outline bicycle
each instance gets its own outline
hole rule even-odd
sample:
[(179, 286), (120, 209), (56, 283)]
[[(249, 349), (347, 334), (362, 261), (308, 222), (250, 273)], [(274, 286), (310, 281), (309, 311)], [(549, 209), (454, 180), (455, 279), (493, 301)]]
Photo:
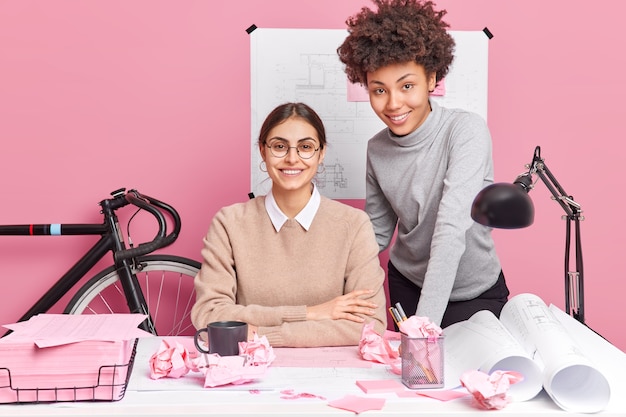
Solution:
[[(192, 281), (200, 267), (200, 262), (180, 256), (150, 253), (172, 244), (178, 237), (181, 227), (181, 220), (177, 211), (170, 205), (134, 190), (122, 188), (112, 192), (111, 197), (99, 202), (103, 223), (70, 224), (0, 225), (0, 236), (15, 236), (19, 235), (40, 236), (44, 235), (53, 236), (70, 235), (77, 236), (100, 235), (100, 239), (79, 258), (41, 297), (18, 321), (25, 321), (35, 315), (47, 312), (71, 290), (110, 252), (113, 257), (113, 264), (86, 281), (71, 298), (63, 312), (67, 314), (89, 314), (136, 313), (147, 315), (147, 319), (141, 324), (141, 328), (156, 335), (189, 335), (196, 331), (190, 321), (190, 311), (196, 299)], [(130, 234), (130, 224), (136, 214), (143, 210), (151, 214), (158, 224), (158, 232), (152, 240), (133, 246)], [(136, 212), (129, 218), (126, 230), (129, 244), (128, 248), (116, 211), (130, 205), (136, 207)], [(172, 224), (171, 231), (168, 235), (168, 218)], [(163, 315), (162, 311), (173, 311), (174, 314)]]

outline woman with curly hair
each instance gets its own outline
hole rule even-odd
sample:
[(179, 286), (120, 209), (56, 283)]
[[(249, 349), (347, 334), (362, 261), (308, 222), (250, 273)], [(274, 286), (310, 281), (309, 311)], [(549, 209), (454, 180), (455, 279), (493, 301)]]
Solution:
[(388, 280), (391, 304), (401, 303), (407, 315), (424, 316), (443, 327), (467, 319), (476, 311), (488, 309), (498, 316), (509, 294), (489, 228), (474, 222), (470, 217), (471, 205), (476, 194), (484, 187), (493, 182), (493, 167), (490, 132), (483, 118), (466, 110), (445, 108), (430, 99), (430, 94), (447, 74), (454, 57), (455, 42), (446, 29), (450, 26), (443, 20), (446, 10), (435, 10), (433, 2), (416, 0), (374, 0), (376, 11), (365, 8), (347, 20), (348, 36), (337, 51), (349, 81), (362, 84), (368, 91), (371, 107), (387, 127), (369, 140), (367, 149), (366, 210), (373, 224), (380, 250), (385, 250), (396, 236), (389, 253)]

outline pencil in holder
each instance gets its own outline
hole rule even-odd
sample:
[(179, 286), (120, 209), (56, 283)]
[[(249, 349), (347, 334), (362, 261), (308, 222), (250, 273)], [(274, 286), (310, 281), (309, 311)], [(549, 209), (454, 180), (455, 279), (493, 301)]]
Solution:
[(442, 388), (444, 385), (444, 336), (424, 337), (410, 337), (403, 333), (401, 335), (401, 356), (402, 382), (409, 388)]

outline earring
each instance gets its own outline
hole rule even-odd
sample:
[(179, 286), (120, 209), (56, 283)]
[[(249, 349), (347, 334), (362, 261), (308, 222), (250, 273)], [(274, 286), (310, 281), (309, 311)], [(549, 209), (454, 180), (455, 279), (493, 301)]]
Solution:
[[(319, 174), (323, 174), (325, 171), (325, 166), (323, 162), (322, 162), (318, 165), (317, 172), (318, 176)], [(320, 172), (320, 168), (321, 166), (321, 170)]]
[(260, 163), (260, 170), (263, 172), (267, 172), (267, 169), (266, 164), (264, 160), (263, 159)]

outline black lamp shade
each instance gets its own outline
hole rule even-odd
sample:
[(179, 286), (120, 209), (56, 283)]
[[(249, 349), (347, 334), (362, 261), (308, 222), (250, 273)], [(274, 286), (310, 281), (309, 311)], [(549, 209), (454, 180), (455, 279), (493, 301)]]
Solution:
[(526, 190), (517, 184), (503, 183), (496, 183), (486, 187), (478, 193), (474, 200), (471, 211), (471, 216), (473, 220), (483, 225), (495, 228), (510, 229), (523, 228), (531, 225), (534, 220), (534, 206)]

